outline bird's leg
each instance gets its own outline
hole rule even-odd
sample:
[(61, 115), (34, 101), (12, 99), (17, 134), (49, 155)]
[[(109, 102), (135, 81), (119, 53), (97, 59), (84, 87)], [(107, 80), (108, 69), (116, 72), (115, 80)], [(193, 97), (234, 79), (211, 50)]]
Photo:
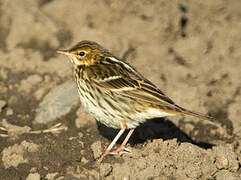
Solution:
[(101, 163), (104, 157), (109, 154), (112, 154), (110, 151), (116, 143), (117, 141), (124, 132), (126, 130), (126, 126), (122, 126), (121, 130), (120, 130), (116, 136), (108, 147), (97, 162), (98, 164)]
[(132, 151), (130, 150), (129, 149), (125, 147), (129, 139), (134, 131), (134, 129), (130, 129), (130, 130), (127, 135), (123, 142), (122, 143), (118, 148), (117, 150), (110, 152), (110, 154), (117, 154), (121, 155), (122, 154), (129, 153)]

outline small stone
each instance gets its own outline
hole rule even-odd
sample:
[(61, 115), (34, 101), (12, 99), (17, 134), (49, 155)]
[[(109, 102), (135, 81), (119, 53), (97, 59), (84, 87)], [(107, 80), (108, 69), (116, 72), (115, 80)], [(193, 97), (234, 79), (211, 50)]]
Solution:
[(92, 152), (93, 150), (94, 158), (96, 159), (100, 157), (102, 153), (101, 148), (102, 150), (101, 146), (101, 142), (99, 141), (94, 142), (91, 146)]
[(41, 177), (39, 173), (31, 173), (27, 176), (26, 180), (40, 180)]
[(223, 168), (227, 169), (229, 164), (229, 163), (228, 159), (224, 156), (222, 156), (218, 155), (216, 163), (218, 169), (223, 169)]
[(34, 167), (30, 169), (30, 173), (36, 173), (37, 171), (37, 169), (38, 168)]
[(202, 177), (202, 172), (200, 171), (200, 167), (197, 165), (193, 165), (188, 167), (186, 167), (186, 172), (187, 176), (192, 178), (193, 179), (200, 179), (201, 175)]
[(79, 102), (79, 98), (78, 94), (77, 89), (73, 81), (72, 80), (64, 83), (51, 90), (44, 98), (42, 102), (40, 103), (39, 108), (37, 112), (37, 114), (33, 122), (35, 124), (47, 124), (55, 120), (60, 117), (65, 115), (70, 112), (71, 108)]
[(85, 164), (89, 162), (89, 160), (88, 160), (84, 157), (82, 157), (81, 162)]
[(14, 167), (18, 167), (19, 164), (27, 163), (29, 160), (30, 159), (24, 158), (24, 153), (29, 152), (33, 152), (37, 151), (37, 150), (39, 146), (36, 144), (30, 143), (26, 141), (24, 141), (20, 144), (15, 144), (15, 145), (4, 148), (2, 152), (2, 158), (3, 164), (5, 168)]
[(57, 172), (55, 173), (49, 173), (46, 175), (46, 179), (49, 180), (54, 180), (56, 176), (58, 173)]
[(23, 146), (27, 152), (36, 152), (38, 150), (39, 146), (39, 145), (32, 143), (30, 143), (24, 140), (21, 144)]

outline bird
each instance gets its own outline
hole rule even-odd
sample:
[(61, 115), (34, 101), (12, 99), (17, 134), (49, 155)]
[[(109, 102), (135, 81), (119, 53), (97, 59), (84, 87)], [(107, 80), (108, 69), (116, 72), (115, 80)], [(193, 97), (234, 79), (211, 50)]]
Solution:
[[(74, 75), (81, 103), (88, 112), (98, 121), (108, 127), (119, 129), (119, 131), (108, 147), (97, 161), (97, 163), (101, 163), (106, 155), (113, 154), (121, 155), (122, 154), (132, 152), (125, 146), (135, 129), (137, 127), (148, 119), (178, 115), (185, 115), (197, 117), (202, 119), (206, 119), (211, 121), (215, 121), (215, 118), (196, 112), (188, 110), (178, 105), (166, 95), (156, 86), (150, 81), (142, 75), (131, 65), (124, 60), (119, 58), (96, 42), (87, 40), (84, 40), (79, 42), (69, 49), (57, 50), (57, 53), (65, 55), (70, 59), (74, 67)], [(111, 151), (118, 140), (128, 128), (129, 131), (127, 135), (119, 147), (115, 150)]]

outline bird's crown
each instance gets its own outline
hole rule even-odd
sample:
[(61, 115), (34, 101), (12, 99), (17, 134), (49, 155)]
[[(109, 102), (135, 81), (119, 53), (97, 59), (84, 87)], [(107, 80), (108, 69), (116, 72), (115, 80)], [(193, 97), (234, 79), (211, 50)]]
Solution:
[(88, 66), (97, 63), (103, 59), (103, 57), (109, 57), (113, 56), (110, 52), (102, 47), (102, 46), (95, 42), (91, 41), (84, 40), (79, 42), (71, 48), (70, 49), (62, 50), (58, 50), (57, 53), (63, 54), (68, 56), (71, 60), (74, 65), (86, 65)]

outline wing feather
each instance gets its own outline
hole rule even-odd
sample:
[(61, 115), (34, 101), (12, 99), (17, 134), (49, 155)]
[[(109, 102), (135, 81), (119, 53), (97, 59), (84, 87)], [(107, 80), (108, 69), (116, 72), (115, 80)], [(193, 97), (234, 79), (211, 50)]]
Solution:
[(103, 62), (95, 66), (88, 67), (85, 74), (89, 81), (93, 82), (97, 87), (101, 88), (106, 91), (116, 93), (123, 96), (132, 98), (139, 101), (144, 101), (153, 104), (159, 105), (166, 108), (164, 109), (169, 112), (174, 114), (178, 113), (182, 113), (187, 115), (194, 116), (212, 121), (216, 119), (196, 112), (190, 111), (177, 105), (167, 96), (153, 84), (153, 83), (146, 79), (131, 66), (113, 57), (111, 58), (106, 58), (110, 61)]
[[(102, 66), (99, 64), (97, 69), (94, 65), (87, 72), (92, 72), (87, 75), (90, 80), (98, 87), (105, 89), (107, 91), (111, 91), (118, 94), (142, 101), (148, 102), (152, 104), (162, 105), (176, 107), (175, 103), (168, 97), (156, 87), (156, 86), (146, 79), (135, 70), (130, 69), (131, 68), (128, 64), (129, 69), (124, 68), (120, 64), (114, 63), (116, 64), (105, 64)], [(94, 71), (99, 76), (92, 75)]]

